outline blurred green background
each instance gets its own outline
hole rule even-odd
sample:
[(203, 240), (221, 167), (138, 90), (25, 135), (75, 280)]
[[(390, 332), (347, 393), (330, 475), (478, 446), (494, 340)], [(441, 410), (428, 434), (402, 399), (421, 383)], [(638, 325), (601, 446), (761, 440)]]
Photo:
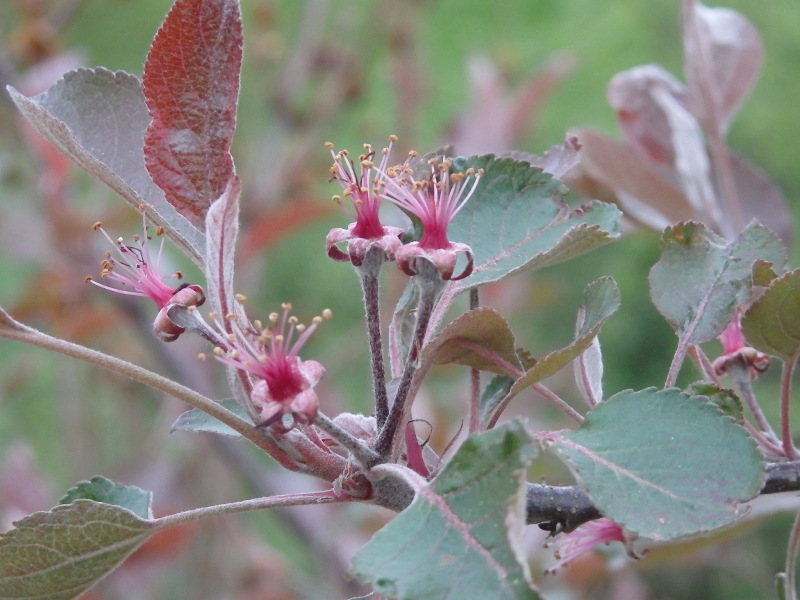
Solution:
[[(330, 306), (335, 316), (314, 337), (306, 355), (326, 363), (323, 403), (326, 412), (369, 411), (370, 391), (358, 283), (350, 268), (325, 258), (324, 237), (330, 227), (348, 223), (331, 201), (325, 140), (356, 152), (365, 141), (380, 147), (391, 132), (400, 136), (403, 149), (431, 150), (452, 138), (454, 131), (491, 129), (493, 114), (468, 114), (475, 99), (467, 66), (479, 56), (493, 64), (507, 100), (542, 73), (553, 74), (514, 148), (536, 154), (562, 142), (568, 129), (587, 125), (617, 137), (615, 117), (605, 99), (606, 84), (615, 73), (641, 64), (658, 63), (682, 78), (678, 0), (506, 0), (500, 4), (474, 0), (244, 0), (245, 58), (234, 156), (245, 185), (237, 288), (248, 295), (250, 311), (266, 315), (288, 299), (302, 319)], [(182, 406), (141, 387), (44, 352), (0, 340), (0, 526), (28, 511), (49, 508), (68, 486), (98, 473), (156, 490), (157, 508), (168, 511), (241, 498), (249, 494), (312, 488), (314, 482), (287, 476), (239, 446), (198, 435), (166, 435)], [(121, 301), (82, 283), (83, 276), (95, 273), (104, 248), (89, 226), (98, 219), (125, 238), (137, 231), (137, 216), (98, 183), (33, 147), (7, 97), (3, 97), (0, 119), (0, 303), (21, 319), (48, 332), (120, 355), (209, 393), (224, 394), (218, 366), (194, 360), (203, 345), (183, 339), (168, 347), (152, 341), (149, 308)], [(118, 572), (87, 598), (340, 598), (359, 589), (340, 580), (342, 565), (387, 515), (359, 507), (328, 513), (300, 508), (277, 516), (260, 514), (177, 533)], [(614, 275), (622, 290), (622, 308), (603, 330), (606, 393), (662, 384), (675, 346), (674, 335), (648, 302), (646, 274), (659, 255), (656, 233), (631, 230), (621, 241), (570, 263), (517, 277), (486, 292), (485, 300), (508, 315), (520, 345), (537, 357), (570, 340), (585, 285), (603, 275)], [(773, 574), (780, 569), (788, 528), (781, 516), (719, 541), (654, 555), (640, 564), (620, 566), (617, 561), (580, 564), (558, 576), (540, 577), (548, 555), (532, 541), (532, 571), (555, 598), (768, 598)], [(36, 91), (47, 61), (122, 69), (140, 75), (147, 49), (171, 2), (164, 0), (6, 0), (0, 4), (0, 80), (29, 93)], [(800, 48), (797, 26), (800, 9), (794, 0), (760, 3), (732, 0), (724, 5), (742, 12), (760, 31), (766, 51), (761, 77), (731, 127), (729, 145), (771, 174), (793, 205), (800, 191), (794, 147), (800, 79), (795, 76)], [(439, 444), (455, 432), (464, 409), (466, 373), (445, 368), (434, 375), (422, 401)], [(530, 397), (513, 409), (551, 427), (557, 416)], [(384, 283), (387, 312), (402, 289), (403, 279), (389, 272)], [(758, 387), (768, 412), (776, 403), (774, 377), (766, 376)], [(553, 383), (571, 401), (578, 396), (566, 377)], [(169, 258), (196, 280), (200, 277), (179, 255)]]

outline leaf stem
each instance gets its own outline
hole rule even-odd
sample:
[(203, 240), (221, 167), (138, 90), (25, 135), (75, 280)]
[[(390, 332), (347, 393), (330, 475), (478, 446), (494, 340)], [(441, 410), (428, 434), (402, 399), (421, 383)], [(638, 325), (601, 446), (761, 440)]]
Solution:
[(530, 387), (548, 400), (563, 412), (567, 416), (574, 420), (579, 424), (583, 422), (584, 417), (559, 396), (554, 392), (544, 385), (540, 383), (535, 383)]
[(791, 531), (787, 551), (785, 567), (786, 581), (787, 600), (798, 600), (795, 578), (798, 549), (800, 542), (800, 511), (796, 516)]
[(679, 337), (679, 342), (674, 356), (669, 368), (668, 374), (664, 386), (666, 388), (674, 387), (685, 357), (690, 345), (688, 342), (689, 336)]
[(377, 424), (379, 428), (385, 423), (389, 412), (389, 404), (386, 386), (380, 315), (379, 292), (379, 273), (384, 260), (384, 250), (374, 245), (367, 252), (361, 265), (356, 269), (361, 282), (364, 304), (371, 361), (373, 386), (373, 392), (375, 399), (375, 409)]
[(753, 392), (749, 366), (741, 359), (728, 364), (728, 373), (736, 389), (753, 416), (758, 428), (773, 440), (778, 440), (778, 436), (770, 425)]
[[(470, 370), (470, 393), (468, 423), (468, 435), (477, 432), (479, 428), (480, 414), (480, 371), (473, 366)], [(472, 288), (469, 294), (469, 305), (470, 311), (478, 308), (480, 302), (478, 288)]]
[(797, 452), (794, 446), (791, 435), (790, 410), (790, 399), (791, 383), (794, 367), (800, 355), (800, 346), (795, 354), (784, 361), (781, 382), (781, 437), (785, 455), (787, 459), (794, 460), (797, 456)]
[(188, 510), (156, 519), (152, 522), (159, 528), (164, 528), (188, 522), (229, 514), (281, 507), (320, 504), (326, 504), (352, 501), (356, 501), (360, 499), (345, 495), (338, 495), (332, 490), (264, 497)]

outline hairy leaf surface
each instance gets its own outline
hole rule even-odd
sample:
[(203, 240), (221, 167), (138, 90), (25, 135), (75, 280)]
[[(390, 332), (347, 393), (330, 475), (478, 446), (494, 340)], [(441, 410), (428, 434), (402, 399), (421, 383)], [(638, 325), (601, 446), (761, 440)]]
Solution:
[(166, 234), (190, 257), (202, 267), (205, 248), (202, 230), (191, 224), (168, 203), (162, 191), (153, 183), (145, 167), (143, 149), (145, 131), (150, 121), (139, 80), (134, 75), (98, 68), (77, 70), (68, 73), (48, 90), (29, 99), (9, 86), (9, 93), (23, 115), (39, 132), (83, 169), (107, 185), (137, 210), (144, 204), (150, 221), (165, 227)]
[(469, 244), (474, 254), (474, 271), (469, 277), (453, 284), (459, 292), (500, 279), (520, 269), (546, 266), (567, 260), (603, 245), (619, 236), (619, 210), (611, 204), (593, 201), (576, 210), (570, 211), (562, 199), (568, 190), (563, 183), (527, 163), (508, 159), (498, 159), (491, 155), (458, 159), (453, 160), (453, 170), (463, 171), (469, 168), (484, 169), (484, 173), (472, 197), (454, 219), (448, 230), (448, 237), (451, 241)]
[(496, 429), (470, 437), (438, 476), (429, 484), (411, 472), (416, 495), (411, 505), (378, 533), (353, 559), (353, 571), (362, 580), (371, 584), (377, 593), (398, 600), (438, 600), (445, 597), (460, 598), (491, 598), (495, 600), (532, 600), (539, 597), (530, 586), (521, 545), (521, 537), (525, 521), (525, 470), (534, 453), (529, 436), (517, 421)]
[(150, 514), (149, 493), (139, 489), (114, 483), (102, 478), (95, 478), (90, 482), (83, 482), (68, 492), (64, 499), (69, 504), (62, 504), (46, 512), (37, 512), (15, 523), (14, 528), (0, 535), (0, 598), (12, 598), (20, 600), (68, 600), (76, 598), (115, 568), (144, 542), (158, 528), (154, 521), (142, 517), (140, 513)]
[(745, 430), (703, 396), (689, 396), (676, 389), (657, 390), (652, 388), (640, 391), (624, 391), (608, 399), (590, 411), (578, 429), (562, 434), (545, 434), (545, 438), (551, 440), (560, 454), (566, 457), (576, 476), (602, 514), (623, 526), (629, 531), (654, 540), (667, 540), (712, 530), (732, 522), (745, 512), (740, 504), (755, 497), (761, 489), (764, 476), (764, 461), (755, 444)]
[(718, 336), (728, 325), (736, 308), (747, 301), (751, 293), (753, 266), (760, 260), (771, 262), (778, 270), (782, 270), (786, 257), (782, 244), (775, 234), (759, 224), (752, 223), (734, 240), (728, 243), (701, 224), (692, 222), (684, 222), (668, 228), (662, 236), (662, 256), (649, 275), (651, 297), (658, 310), (675, 330), (678, 336), (692, 344), (707, 342)]

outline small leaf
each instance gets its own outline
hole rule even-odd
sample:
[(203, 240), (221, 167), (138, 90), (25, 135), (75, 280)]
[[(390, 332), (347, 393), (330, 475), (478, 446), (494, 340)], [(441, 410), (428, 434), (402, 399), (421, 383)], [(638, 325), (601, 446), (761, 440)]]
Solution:
[(153, 519), (151, 507), (152, 501), (152, 493), (137, 487), (116, 483), (102, 476), (95, 476), (91, 480), (78, 483), (72, 488), (59, 500), (59, 504), (68, 504), (79, 499), (93, 500), (126, 508), (142, 519)]
[(157, 530), (155, 523), (141, 518), (129, 510), (116, 505), (84, 499), (77, 499), (69, 504), (61, 505), (47, 512), (37, 512), (15, 523), (14, 528), (0, 535), (0, 598), (14, 598), (20, 600), (68, 600), (76, 598), (115, 568)]
[(503, 402), (508, 396), (510, 390), (515, 380), (513, 378), (505, 376), (495, 376), (489, 383), (484, 390), (481, 396), (479, 405), (480, 425), (481, 430), (485, 430), (497, 410), (508, 403)]
[(394, 309), (389, 330), (390, 351), (392, 370), (395, 377), (400, 377), (405, 359), (408, 354), (416, 322), (416, 310), (419, 300), (419, 289), (413, 280), (408, 281)]
[(560, 181), (527, 163), (488, 156), (453, 159), (453, 170), (484, 169), (484, 173), (472, 197), (454, 219), (447, 231), (449, 240), (468, 244), (474, 253), (474, 270), (471, 276), (454, 284), (458, 293), (502, 278), (523, 268), (536, 268), (564, 261), (606, 244), (619, 236), (619, 211), (615, 206), (595, 201), (571, 212), (562, 199), (568, 190)]
[(143, 89), (152, 120), (147, 130), (145, 140), (145, 162), (154, 182), (164, 191), (169, 202), (196, 227), (203, 227), (206, 212), (213, 201), (222, 195), (234, 173), (230, 147), (235, 127), (242, 51), (242, 24), (238, 0), (177, 0), (159, 30), (150, 49), (144, 68)]
[(657, 390), (652, 388), (641, 391), (624, 391), (603, 402), (589, 412), (579, 428), (564, 434), (544, 434), (568, 461), (577, 478), (602, 514), (642, 537), (663, 541), (719, 528), (739, 518), (747, 510), (740, 504), (756, 496), (762, 487), (764, 472), (763, 457), (746, 431), (702, 397), (691, 397), (675, 389)]
[(651, 270), (649, 278), (652, 300), (659, 311), (675, 330), (680, 339), (696, 344), (710, 341), (719, 335), (729, 323), (735, 309), (748, 301), (752, 288), (752, 267), (758, 260), (766, 260), (781, 270), (786, 259), (782, 244), (775, 234), (759, 224), (752, 223), (734, 240), (728, 243), (699, 223), (685, 222), (668, 228), (662, 236), (662, 257)]
[(703, 381), (696, 381), (689, 385), (683, 392), (691, 396), (704, 396), (724, 414), (734, 418), (740, 425), (743, 421), (743, 405), (740, 399), (732, 390), (718, 387), (713, 382)]
[(213, 202), (206, 216), (207, 263), (206, 273), (207, 293), (212, 309), (220, 315), (226, 315), (234, 311), (234, 297), (233, 286), (235, 245), (239, 229), (239, 199), (241, 188), (239, 177), (233, 176), (221, 196)]
[(421, 357), (424, 370), (433, 365), (455, 363), (503, 375), (514, 375), (521, 368), (515, 349), (515, 340), (506, 320), (497, 312), (487, 307), (481, 307), (472, 310), (459, 317), (442, 330), (439, 334), (424, 347)]
[(529, 436), (517, 421), (468, 438), (453, 458), (429, 485), (420, 477), (413, 503), (379, 532), (354, 558), (352, 570), (361, 580), (372, 585), (376, 593), (400, 600), (437, 600), (443, 598), (490, 598), (494, 600), (510, 600), (535, 599), (539, 597), (530, 587), (522, 545), (525, 517), (525, 496), (524, 473), (534, 453)]
[(764, 293), (748, 310), (742, 320), (742, 331), (749, 344), (758, 350), (779, 357), (786, 362), (794, 359), (800, 349), (800, 269), (796, 269), (773, 281)]
[[(240, 437), (240, 434), (225, 424), (212, 417), (206, 413), (198, 409), (193, 408), (181, 414), (172, 425), (170, 429), (170, 433), (177, 431), (209, 432), (224, 435)], [(232, 412), (241, 418), (249, 422), (250, 418), (240, 404), (234, 398), (219, 400), (220, 405)]]
[(514, 396), (534, 384), (554, 374), (571, 362), (588, 348), (607, 319), (615, 313), (620, 304), (620, 296), (618, 286), (612, 277), (604, 277), (586, 286), (584, 294), (585, 310), (586, 314), (583, 325), (573, 341), (568, 346), (552, 352), (539, 361), (521, 377), (515, 382), (510, 391), (510, 395)]
[(29, 99), (9, 86), (9, 93), (27, 121), (76, 164), (108, 186), (138, 211), (143, 203), (151, 221), (164, 227), (167, 235), (202, 268), (205, 244), (202, 231), (191, 224), (167, 202), (162, 191), (154, 184), (146, 170), (142, 151), (145, 131), (150, 121), (139, 80), (134, 75), (99, 68), (77, 70), (68, 73), (48, 90)]

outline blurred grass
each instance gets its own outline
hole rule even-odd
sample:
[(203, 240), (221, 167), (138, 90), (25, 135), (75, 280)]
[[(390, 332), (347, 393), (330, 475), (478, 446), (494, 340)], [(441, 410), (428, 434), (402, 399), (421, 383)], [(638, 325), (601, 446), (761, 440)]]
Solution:
[[(235, 154), (243, 178), (264, 177), (266, 185), (252, 185), (244, 200), (243, 234), (268, 212), (295, 201), (295, 189), (318, 205), (330, 206), (325, 140), (355, 151), (365, 140), (379, 146), (389, 133), (399, 134), (404, 145), (425, 151), (439, 145), (446, 130), (469, 103), (466, 62), (475, 52), (489, 56), (514, 88), (526, 80), (553, 52), (574, 52), (578, 66), (545, 103), (534, 128), (518, 149), (538, 153), (562, 141), (565, 131), (585, 124), (616, 135), (614, 116), (605, 99), (605, 85), (616, 72), (655, 61), (680, 77), (679, 3), (675, 0), (507, 0), (500, 4), (476, 0), (343, 0), (339, 2), (243, 0), (245, 19), (245, 59)], [(0, 342), (0, 452), (20, 438), (28, 441), (56, 491), (97, 472), (131, 477), (161, 450), (178, 463), (194, 451), (212, 449), (192, 436), (172, 438), (146, 449), (143, 445), (167, 433), (159, 396), (31, 349)], [(662, 384), (675, 343), (674, 335), (648, 302), (646, 273), (659, 256), (655, 234), (637, 233), (588, 256), (530, 275), (522, 275), (486, 296), (505, 307), (520, 344), (538, 356), (569, 340), (585, 285), (603, 275), (614, 275), (622, 291), (622, 308), (603, 330), (607, 392)], [(309, 343), (307, 356), (323, 360), (328, 370), (322, 402), (326, 412), (369, 410), (369, 380), (357, 279), (348, 266), (331, 262), (323, 255), (326, 230), (347, 223), (343, 214), (335, 213), (269, 243), (237, 273), (237, 281), (256, 316), (265, 316), (288, 299), (303, 320), (329, 306), (335, 313)], [(794, 77), (800, 43), (796, 34), (797, 4), (792, 0), (755, 4), (744, 0), (723, 3), (744, 13), (759, 29), (767, 49), (761, 78), (733, 124), (730, 145), (761, 166), (784, 188), (795, 212), (800, 186), (794, 149), (800, 78)], [(36, 308), (31, 288), (80, 254), (85, 242), (60, 239), (56, 256), (36, 248), (59, 224), (49, 223), (36, 186), (36, 166), (30, 153), (20, 151), (8, 110), (0, 120), (0, 220), (25, 215), (36, 226), (18, 239), (0, 239), (0, 248), (14, 250), (13, 260), (0, 260), (0, 304), (30, 310), (36, 326), (49, 331), (66, 331), (70, 315)], [(87, 0), (55, 38), (54, 47), (81, 50), (87, 63), (140, 74), (149, 42), (172, 2), (165, 0)], [(313, 126), (306, 119), (326, 89), (311, 84), (289, 100), (299, 118), (287, 125), (275, 108), (274, 90), (292, 56), (309, 8), (328, 11), (319, 32), (329, 53), (363, 60), (363, 68), (354, 74), (352, 93), (330, 109), (330, 117)], [(78, 221), (90, 224), (98, 215), (115, 215), (114, 199), (100, 185), (78, 175), (71, 183), (69, 203)], [(391, 59), (398, 48), (407, 48), (424, 68), (414, 74), (421, 91), (419, 107), (409, 120), (399, 102)], [(172, 370), (149, 351), (143, 334), (87, 335), (86, 342)], [(20, 1), (0, 5), (0, 22), (7, 63), (18, 69), (5, 75), (14, 84), (27, 63), (12, 60), (21, 38)], [(313, 581), (301, 538), (285, 532), (270, 541), (274, 518), (256, 518), (255, 529)], [(693, 575), (687, 588), (670, 588), (681, 598), (728, 598), (733, 566), (712, 577)], [(108, 308), (114, 300), (98, 300), (97, 290), (72, 292), (87, 266), (77, 263), (75, 277), (55, 285), (75, 306)], [(459, 414), (446, 396), (464, 373), (451, 368), (431, 390), (433, 413)], [(206, 489), (203, 472), (192, 470), (187, 491), (175, 501), (201, 505), (214, 496), (192, 497)], [(282, 171), (284, 160), (298, 161), (299, 182), (268, 182), (269, 173)], [(391, 299), (399, 294), (403, 279), (387, 273), (383, 288)], [(763, 565), (763, 578), (780, 568), (780, 551)], [(667, 572), (648, 576), (655, 591), (675, 574)], [(538, 418), (537, 403), (520, 403), (516, 410)], [(786, 528), (766, 533), (784, 545)], [(135, 215), (114, 217), (136, 229)], [(769, 379), (763, 385), (764, 398), (775, 392)], [(237, 491), (236, 476), (220, 476)], [(193, 345), (174, 346), (191, 357)], [(271, 188), (282, 190), (277, 198), (268, 196)]]

